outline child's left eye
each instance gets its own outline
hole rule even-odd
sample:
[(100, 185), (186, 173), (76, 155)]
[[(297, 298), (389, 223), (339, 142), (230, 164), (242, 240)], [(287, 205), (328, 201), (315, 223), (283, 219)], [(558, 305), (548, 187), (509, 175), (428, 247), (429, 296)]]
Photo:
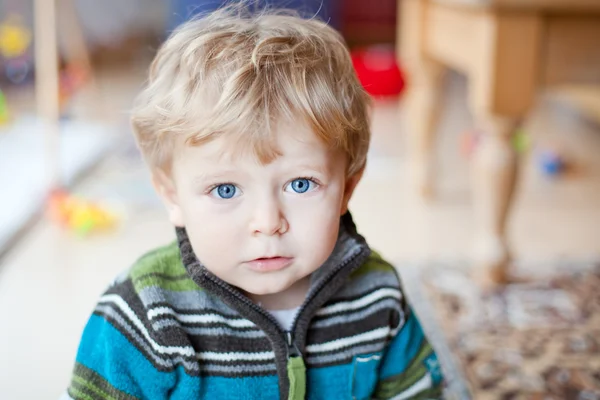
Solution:
[(297, 178), (292, 181), (285, 187), (285, 191), (292, 191), (300, 194), (305, 193), (316, 188), (317, 184), (313, 180), (306, 178)]
[(210, 193), (213, 196), (220, 199), (226, 199), (224, 200), (230, 199), (236, 197), (241, 194), (240, 190), (235, 185), (231, 184), (220, 184), (213, 188)]

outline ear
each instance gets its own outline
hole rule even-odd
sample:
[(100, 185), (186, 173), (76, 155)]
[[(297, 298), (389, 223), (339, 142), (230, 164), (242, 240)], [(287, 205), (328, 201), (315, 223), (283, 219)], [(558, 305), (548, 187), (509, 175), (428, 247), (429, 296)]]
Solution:
[(340, 215), (344, 215), (348, 210), (348, 205), (354, 191), (356, 187), (360, 181), (362, 177), (364, 172), (365, 166), (363, 166), (360, 170), (351, 176), (346, 179), (343, 197), (342, 203), (340, 211)]
[(171, 177), (161, 169), (156, 169), (152, 171), (152, 181), (154, 188), (166, 207), (170, 221), (174, 226), (181, 227), (185, 227), (182, 209), (179, 203), (175, 183)]

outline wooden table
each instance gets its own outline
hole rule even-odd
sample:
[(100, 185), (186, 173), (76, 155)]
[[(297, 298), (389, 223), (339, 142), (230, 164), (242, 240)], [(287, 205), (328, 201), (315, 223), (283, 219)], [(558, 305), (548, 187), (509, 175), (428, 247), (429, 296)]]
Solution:
[(469, 105), (477, 127), (485, 133), (475, 155), (472, 172), (477, 242), (475, 248), (476, 271), (483, 284), (496, 284), (505, 280), (510, 259), (506, 238), (506, 223), (516, 182), (517, 158), (511, 143), (512, 135), (528, 114), (540, 89), (549, 85), (578, 82), (600, 82), (600, 0), (399, 0), (399, 55), (401, 64), (405, 66), (409, 80), (407, 99), (409, 122), (409, 155), (413, 181), (418, 191), (425, 196), (432, 194), (432, 145), (436, 128), (441, 86), (445, 70), (451, 68), (465, 74), (468, 79)]

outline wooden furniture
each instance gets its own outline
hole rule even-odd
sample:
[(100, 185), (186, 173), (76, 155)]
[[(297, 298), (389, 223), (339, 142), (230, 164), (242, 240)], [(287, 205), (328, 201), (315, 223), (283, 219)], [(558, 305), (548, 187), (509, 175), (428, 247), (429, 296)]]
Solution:
[(451, 68), (466, 74), (469, 86), (469, 104), (477, 126), (486, 134), (475, 155), (472, 180), (477, 233), (475, 259), (478, 267), (475, 271), (485, 286), (505, 282), (511, 254), (506, 242), (506, 223), (516, 179), (517, 157), (511, 145), (511, 136), (531, 108), (538, 92), (544, 86), (572, 82), (600, 82), (600, 0), (399, 0), (399, 57), (407, 71), (409, 82), (407, 101), (409, 120), (409, 153), (413, 181), (418, 191), (427, 197), (432, 191), (431, 152), (435, 134), (442, 79), (446, 69)]
[(52, 189), (57, 188), (60, 183), (60, 160), (58, 156), (60, 152), (60, 137), (59, 120), (60, 116), (59, 95), (58, 44), (56, 30), (56, 9), (55, 0), (37, 0), (34, 4), (34, 18), (35, 26), (34, 31), (35, 43), (36, 93), (37, 107), (40, 120), (44, 123), (46, 131), (46, 139), (48, 163), (48, 180)]
[[(63, 184), (61, 177), (60, 154), (60, 111), (59, 40), (63, 45), (63, 57), (67, 62), (79, 65), (89, 75), (88, 79), (94, 91), (98, 91), (93, 74), (91, 62), (84, 35), (77, 16), (74, 0), (35, 0), (34, 5), (35, 68), (36, 80), (36, 96), (38, 115), (46, 133), (48, 187), (52, 191), (62, 188)], [(63, 14), (64, 20), (61, 24), (57, 23), (59, 11)]]

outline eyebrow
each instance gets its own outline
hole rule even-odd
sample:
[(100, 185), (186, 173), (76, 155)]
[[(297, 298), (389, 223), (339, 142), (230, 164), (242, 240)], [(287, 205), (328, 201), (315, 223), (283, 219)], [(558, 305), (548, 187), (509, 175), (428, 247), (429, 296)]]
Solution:
[(197, 184), (200, 184), (205, 182), (205, 181), (222, 179), (226, 177), (228, 177), (235, 174), (240, 172), (233, 170), (226, 170), (224, 171), (220, 171), (212, 173), (203, 173), (198, 175), (193, 178), (193, 182)]
[(301, 164), (299, 165), (294, 167), (294, 169), (305, 169), (312, 170), (319, 173), (323, 175), (328, 175), (329, 171), (329, 169), (324, 166), (317, 166), (309, 164)]

